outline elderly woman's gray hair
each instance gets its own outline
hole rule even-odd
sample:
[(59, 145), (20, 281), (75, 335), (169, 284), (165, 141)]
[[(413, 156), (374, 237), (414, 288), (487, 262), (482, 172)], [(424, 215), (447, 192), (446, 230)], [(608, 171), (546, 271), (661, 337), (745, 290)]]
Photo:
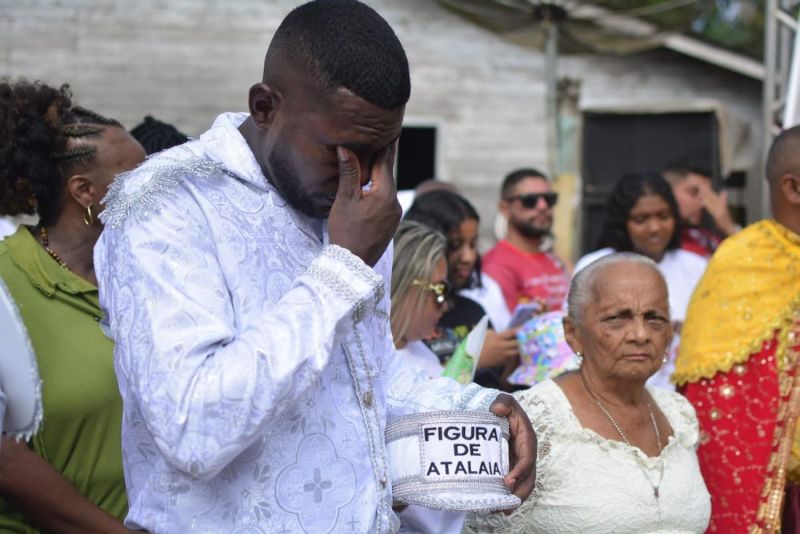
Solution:
[(391, 311), (390, 318), (392, 334), (396, 341), (404, 337), (415, 312), (421, 309), (429, 295), (423, 291), (417, 291), (415, 295), (409, 295), (415, 280), (430, 280), (438, 261), (446, 255), (446, 239), (443, 234), (425, 225), (411, 221), (402, 221), (394, 237), (394, 255), (391, 285)]
[[(652, 268), (663, 280), (663, 276), (659, 270), (657, 264), (651, 259), (642, 255), (631, 252), (620, 252), (605, 256), (593, 262), (574, 274), (570, 284), (567, 302), (568, 308), (567, 317), (576, 324), (580, 324), (586, 306), (593, 297), (595, 292), (595, 285), (599, 273), (606, 267), (622, 263), (630, 263), (646, 265)], [(664, 280), (665, 288), (667, 282)]]

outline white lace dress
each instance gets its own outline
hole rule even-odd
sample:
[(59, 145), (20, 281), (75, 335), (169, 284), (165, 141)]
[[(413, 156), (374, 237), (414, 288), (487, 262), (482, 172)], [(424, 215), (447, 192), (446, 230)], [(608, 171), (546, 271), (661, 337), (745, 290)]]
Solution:
[[(633, 448), (619, 441), (605, 439), (593, 431), (581, 426), (561, 388), (550, 379), (526, 391), (514, 395), (530, 418), (538, 437), (539, 453), (536, 488), (530, 497), (510, 517), (499, 514), (480, 515), (470, 514), (463, 532), (536, 533), (703, 533), (708, 523), (710, 514), (710, 498), (699, 469), (696, 453), (698, 442), (698, 426), (694, 410), (685, 398), (676, 393), (656, 388), (647, 388), (675, 432), (662, 452), (665, 466), (657, 500), (654, 496), (653, 486), (645, 479), (643, 471), (631, 455)], [(647, 476), (655, 483), (659, 476), (658, 458), (647, 458)]]

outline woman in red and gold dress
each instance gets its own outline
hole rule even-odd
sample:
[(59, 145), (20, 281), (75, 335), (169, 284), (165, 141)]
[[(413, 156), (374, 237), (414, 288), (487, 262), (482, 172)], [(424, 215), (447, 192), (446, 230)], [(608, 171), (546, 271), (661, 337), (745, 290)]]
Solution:
[[(673, 378), (696, 409), (701, 431), (698, 455), (705, 482), (712, 497), (712, 516), (708, 531), (728, 534), (772, 532), (780, 531), (785, 489), (800, 473), (793, 449), (796, 422), (800, 409), (800, 379), (797, 368), (800, 351), (800, 126), (782, 133), (774, 142), (769, 155), (767, 169), (774, 219), (760, 221), (724, 241), (712, 258), (705, 274), (694, 293), (683, 329), (681, 346)], [(795, 527), (796, 494), (789, 490), (783, 532), (799, 532)]]

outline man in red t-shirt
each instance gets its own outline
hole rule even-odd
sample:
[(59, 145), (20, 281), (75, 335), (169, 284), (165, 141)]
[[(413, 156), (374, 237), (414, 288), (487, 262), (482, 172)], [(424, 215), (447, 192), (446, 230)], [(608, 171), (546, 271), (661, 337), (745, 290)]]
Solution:
[[(681, 248), (697, 254), (707, 258), (711, 256), (723, 239), (734, 233), (739, 229), (732, 217), (727, 204), (727, 195), (724, 191), (720, 192), (715, 192), (711, 185), (711, 178), (703, 173), (680, 167), (670, 167), (663, 172), (664, 178), (671, 184), (674, 195), (678, 204), (683, 226)], [(718, 232), (714, 232), (700, 226), (703, 219), (704, 212), (710, 215)]]
[(534, 301), (541, 302), (544, 311), (560, 309), (568, 289), (569, 276), (563, 262), (550, 250), (542, 250), (545, 238), (549, 237), (553, 218), (553, 207), (557, 200), (557, 194), (552, 191), (548, 179), (540, 172), (534, 169), (519, 169), (509, 174), (504, 180), (501, 191), (500, 211), (509, 222), (506, 237), (502, 240), (482, 258), (484, 272), (499, 284), (509, 310), (513, 312), (518, 304)]

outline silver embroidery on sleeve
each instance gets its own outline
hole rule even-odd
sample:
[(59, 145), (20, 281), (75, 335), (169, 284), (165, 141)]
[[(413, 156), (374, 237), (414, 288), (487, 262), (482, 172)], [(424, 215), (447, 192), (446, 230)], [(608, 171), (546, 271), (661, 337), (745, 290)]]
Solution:
[(308, 275), (325, 285), (348, 303), (355, 304), (359, 301), (359, 295), (350, 285), (340, 279), (338, 275), (327, 269), (320, 267), (316, 264), (312, 264), (307, 271)]
[[(465, 387), (462, 395), (457, 405), (457, 410), (477, 409), (478, 410), (488, 410), (495, 399), (501, 392), (496, 390), (488, 390), (474, 383), (471, 383)], [(474, 406), (473, 401), (480, 398), (478, 406)], [(495, 395), (487, 394), (492, 392), (494, 391)]]
[(204, 158), (195, 157), (185, 162), (171, 163), (155, 170), (146, 180), (139, 184), (130, 183), (140, 177), (139, 169), (120, 174), (109, 187), (108, 192), (103, 201), (105, 208), (99, 217), (105, 226), (118, 227), (132, 215), (142, 220), (158, 210), (169, 197), (169, 193), (175, 190), (184, 178), (189, 177), (206, 178), (215, 173), (226, 172), (220, 164)]
[(382, 278), (372, 269), (351, 252), (340, 246), (333, 244), (329, 244), (324, 247), (322, 254), (346, 265), (350, 269), (357, 273), (366, 280), (373, 285), (382, 285)]
[[(337, 245), (326, 245), (323, 250), (322, 255), (344, 265), (350, 271), (370, 285), (372, 289), (373, 311), (379, 311), (378, 306), (382, 299), (384, 294), (383, 278), (361, 261), (351, 252)], [(354, 304), (353, 320), (359, 324), (367, 314), (367, 304), (368, 298), (359, 298), (349, 283), (333, 272), (313, 264), (308, 271), (310, 275), (324, 284), (349, 302)]]

